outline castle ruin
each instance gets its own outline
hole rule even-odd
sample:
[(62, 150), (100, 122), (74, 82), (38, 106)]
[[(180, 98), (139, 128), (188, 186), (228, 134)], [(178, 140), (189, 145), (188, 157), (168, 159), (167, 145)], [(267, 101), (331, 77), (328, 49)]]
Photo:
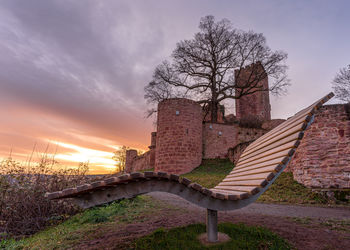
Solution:
[[(271, 109), (268, 91), (259, 91), (236, 100), (236, 116), (232, 115), (224, 116), (223, 109), (219, 109), (217, 123), (208, 121), (207, 114), (199, 104), (192, 100), (181, 98), (168, 99), (159, 103), (157, 115), (157, 132), (152, 132), (150, 150), (138, 157), (136, 150), (127, 151), (125, 171), (130, 172), (154, 168), (154, 171), (159, 171), (176, 174), (181, 174), (189, 172), (201, 164), (202, 159), (221, 158), (228, 158), (234, 162), (247, 145), (284, 121), (283, 119), (277, 119), (271, 120)], [(334, 188), (341, 189), (350, 188), (350, 114), (348, 106), (341, 104), (337, 105), (326, 105), (315, 114), (315, 122), (306, 130), (308, 134), (301, 144), (287, 171), (291, 171), (297, 181), (309, 187), (324, 189), (330, 189)], [(250, 65), (240, 72), (241, 79), (236, 77), (236, 81), (241, 81), (246, 75), (250, 74), (254, 65)], [(261, 121), (260, 127), (247, 126), (243, 122), (251, 119)], [(268, 90), (268, 81), (267, 77), (257, 84)], [(256, 65), (260, 71), (262, 66), (258, 63)]]

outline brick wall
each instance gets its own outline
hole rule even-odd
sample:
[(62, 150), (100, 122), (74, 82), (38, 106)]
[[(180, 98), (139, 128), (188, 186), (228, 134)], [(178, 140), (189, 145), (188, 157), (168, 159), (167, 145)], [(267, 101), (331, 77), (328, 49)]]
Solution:
[(136, 150), (132, 149), (126, 151), (125, 170), (126, 173), (136, 172), (141, 170), (150, 169), (155, 167), (155, 155), (156, 141), (156, 137), (157, 133), (152, 131), (151, 136), (151, 144), (149, 147), (150, 150), (141, 155), (138, 156)]
[(137, 150), (136, 150), (130, 149), (132, 150), (127, 150), (126, 153), (125, 163), (125, 167), (124, 171), (128, 173), (132, 172), (133, 168), (133, 164), (134, 160), (137, 156)]
[(238, 125), (228, 125), (216, 123), (204, 123), (203, 126), (203, 159), (218, 158), (227, 158), (227, 153), (229, 148), (237, 144), (237, 137)]
[(251, 141), (255, 140), (267, 132), (267, 130), (256, 128), (245, 128), (239, 127), (239, 129), (237, 133), (237, 144)]
[(266, 132), (266, 130), (253, 128), (243, 128), (238, 126), (238, 124), (230, 124), (208, 123), (203, 124), (203, 158), (207, 159), (214, 158), (228, 158), (228, 149), (234, 147), (240, 143), (255, 140)]
[(273, 120), (264, 121), (262, 125), (262, 128), (266, 130), (271, 130), (279, 125), (285, 121), (287, 120), (284, 119), (271, 119)]
[(125, 171), (127, 173), (136, 172), (142, 170), (154, 168), (155, 156), (155, 150), (151, 149), (143, 154), (138, 156), (136, 150), (129, 150), (126, 152), (131, 151), (135, 151), (136, 155), (132, 152), (131, 154), (127, 154), (126, 158)]
[(295, 180), (309, 187), (325, 189), (338, 188), (350, 188), (350, 124), (349, 113), (347, 112), (346, 105), (326, 105), (319, 110), (315, 115), (315, 120), (305, 133), (304, 138), (299, 146), (295, 155), (288, 167), (287, 171), (292, 171)]
[(158, 105), (156, 148), (155, 171), (164, 171), (164, 172), (180, 174), (188, 172), (200, 165), (202, 158), (202, 109), (200, 105), (191, 100), (180, 98), (175, 98), (162, 101)]

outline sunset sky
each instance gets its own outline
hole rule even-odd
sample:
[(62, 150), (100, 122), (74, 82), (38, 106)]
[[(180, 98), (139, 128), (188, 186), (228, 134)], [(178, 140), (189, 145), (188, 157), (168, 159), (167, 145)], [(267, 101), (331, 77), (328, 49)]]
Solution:
[(154, 68), (170, 55), (178, 41), (192, 38), (197, 31), (200, 18), (206, 15), (214, 15), (217, 20), (228, 18), (234, 27), (264, 34), (270, 47), (274, 50), (282, 50), (288, 53), (289, 76), (291, 83), (287, 95), (277, 98), (271, 97), (273, 118), (286, 118), (331, 91), (331, 82), (337, 72), (350, 63), (350, 1), (255, 1), (209, 0), (205, 1), (125, 0), (84, 1), (68, 0), (34, 0), (30, 1), (2, 0), (0, 4), (0, 159), (7, 158), (12, 150), (12, 158), (25, 161), (34, 150), (34, 157), (40, 157), (40, 152), (56, 153), (55, 158), (64, 164), (76, 165), (89, 160), (91, 173), (101, 173), (113, 169), (112, 152), (122, 145), (146, 150), (150, 142), (150, 134), (154, 129), (153, 120), (144, 118), (147, 107), (143, 88), (151, 79)]

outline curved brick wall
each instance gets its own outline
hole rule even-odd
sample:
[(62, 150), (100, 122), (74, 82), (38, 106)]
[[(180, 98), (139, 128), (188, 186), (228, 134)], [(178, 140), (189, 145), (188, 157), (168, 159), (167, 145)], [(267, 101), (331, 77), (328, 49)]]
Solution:
[(165, 100), (159, 103), (158, 108), (156, 150), (155, 171), (162, 171), (170, 173), (180, 174), (188, 172), (200, 165), (202, 158), (202, 113), (201, 106), (195, 102), (191, 100), (180, 98)]

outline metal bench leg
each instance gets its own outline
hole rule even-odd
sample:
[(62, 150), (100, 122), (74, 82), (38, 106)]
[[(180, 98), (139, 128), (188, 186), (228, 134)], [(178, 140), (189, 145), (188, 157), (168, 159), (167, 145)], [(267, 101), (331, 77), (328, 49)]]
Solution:
[(207, 238), (208, 242), (217, 242), (218, 240), (217, 214), (217, 210), (215, 210), (207, 209), (207, 217), (206, 222)]

